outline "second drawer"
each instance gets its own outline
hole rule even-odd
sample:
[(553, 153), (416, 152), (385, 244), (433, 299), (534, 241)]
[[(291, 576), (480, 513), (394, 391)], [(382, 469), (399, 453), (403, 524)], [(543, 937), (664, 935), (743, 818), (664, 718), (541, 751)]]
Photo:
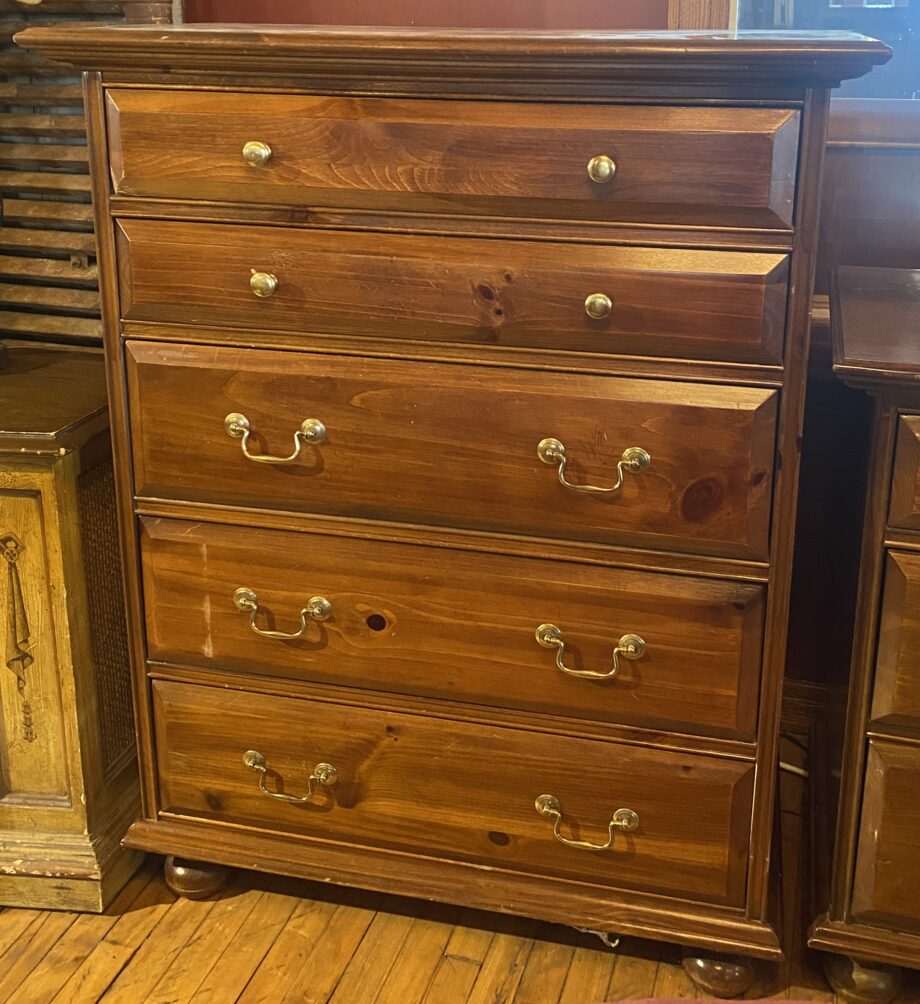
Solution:
[(479, 366), (134, 342), (128, 350), (136, 487), (141, 496), (597, 542), (610, 542), (762, 560), (767, 552), (778, 392), (770, 389), (606, 377)]
[[(759, 585), (491, 554), (366, 539), (158, 519), (142, 520), (142, 548), (149, 654), (155, 660), (223, 668), (247, 675), (308, 680), (577, 718), (733, 738), (753, 739), (757, 712), (764, 592)], [(295, 640), (265, 636), (265, 630), (300, 635)], [(614, 674), (605, 679), (572, 675), (571, 671)]]
[(312, 332), (617, 354), (671, 356), (774, 364), (782, 360), (789, 258), (781, 254), (551, 244), (542, 242), (218, 225), (123, 219), (119, 225), (122, 309), (126, 319), (162, 323), (199, 323), (303, 333)]

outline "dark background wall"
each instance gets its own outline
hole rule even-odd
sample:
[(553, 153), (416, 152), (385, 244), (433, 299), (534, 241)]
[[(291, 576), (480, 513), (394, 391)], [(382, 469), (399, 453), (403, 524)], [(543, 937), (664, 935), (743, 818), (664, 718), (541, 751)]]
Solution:
[(669, 0), (619, 0), (614, 5), (608, 0), (185, 0), (185, 21), (254, 23), (412, 25), (432, 27), (553, 28), (625, 29), (638, 28), (667, 28)]

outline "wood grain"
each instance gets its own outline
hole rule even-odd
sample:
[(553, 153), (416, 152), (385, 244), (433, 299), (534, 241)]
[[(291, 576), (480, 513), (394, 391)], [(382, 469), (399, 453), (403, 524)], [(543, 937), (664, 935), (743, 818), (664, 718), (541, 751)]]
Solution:
[(874, 922), (915, 931), (920, 930), (920, 904), (915, 893), (920, 879), (920, 859), (917, 854), (920, 829), (920, 747), (873, 738), (869, 743), (864, 797), (861, 816), (852, 900), (853, 915), (857, 920)]
[[(247, 112), (245, 95), (113, 89), (107, 95), (111, 169), (115, 194), (220, 201), (399, 208), (409, 196), (418, 210), (461, 209), (471, 213), (738, 226), (791, 227), (799, 127), (796, 111), (780, 109), (592, 107), (413, 100), (263, 95), (257, 111)], [(620, 166), (612, 183), (598, 184), (588, 178), (586, 165), (593, 156), (610, 155)], [(251, 168), (241, 157), (242, 146), (251, 139), (267, 143), (274, 153), (266, 167)]]
[(898, 419), (898, 426), (888, 519), (893, 526), (915, 530), (920, 529), (920, 415), (901, 414)]
[[(137, 495), (535, 534), (540, 536), (679, 547), (704, 553), (757, 558), (766, 555), (777, 394), (768, 390), (528, 372), (480, 367), (137, 343), (130, 346), (128, 362)], [(560, 486), (556, 469), (537, 459), (537, 444), (548, 435), (562, 441), (571, 460), (566, 475), (578, 484), (612, 485), (620, 455), (630, 445), (645, 448), (654, 459), (647, 472), (626, 476), (622, 491), (609, 497), (586, 495)], [(329, 431), (325, 444), (309, 448), (292, 464), (266, 465), (249, 461), (222, 427), (228, 412), (248, 417), (261, 448), (279, 455), (289, 454), (294, 432), (308, 416), (321, 420)]]
[[(152, 659), (230, 669), (253, 677), (284, 677), (523, 709), (545, 717), (558, 715), (752, 739), (756, 718), (764, 595), (762, 586), (618, 571), (528, 558), (503, 558), (490, 553), (459, 553), (390, 543), (150, 519), (143, 521), (142, 543), (148, 647)], [(578, 669), (609, 672), (619, 636), (633, 631), (647, 640), (648, 654), (636, 662), (620, 657), (617, 678), (599, 682), (564, 675), (555, 665), (555, 653), (538, 646), (533, 631), (547, 620), (559, 625), (566, 639), (565, 662)], [(259, 598), (258, 627), (296, 631), (300, 611), (310, 597), (321, 593), (334, 604), (333, 619), (312, 625), (301, 641), (285, 642), (258, 637), (231, 598), (241, 585), (253, 589)]]
[[(782, 362), (789, 257), (776, 254), (569, 246), (519, 241), (376, 234), (369, 240), (367, 233), (123, 220), (118, 224), (122, 315), (130, 320), (166, 323), (202, 323), (285, 331), (373, 335), (380, 338), (468, 342), (475, 346), (528, 347), (614, 354), (657, 355), (763, 363)], [(253, 270), (275, 275), (278, 285), (271, 297), (259, 299), (249, 288)], [(598, 320), (587, 316), (585, 298), (600, 291), (614, 302), (609, 316)]]
[(900, 726), (913, 729), (920, 734), (920, 653), (920, 554), (903, 551), (889, 551), (886, 558), (874, 690), (870, 714), (872, 722), (889, 726)]
[[(154, 687), (163, 812), (319, 838), (379, 845), (549, 876), (573, 877), (599, 884), (683, 894), (714, 903), (740, 904), (743, 893), (752, 769), (750, 764), (542, 736), (538, 744), (526, 733), (327, 705), (158, 682)], [(552, 821), (540, 817), (532, 803), (544, 791), (557, 796), (565, 809), (565, 832), (603, 844), (610, 815), (621, 806), (633, 807), (641, 819), (638, 832), (618, 838), (610, 854), (593, 854), (563, 846), (553, 838)], [(269, 789), (301, 796), (310, 770), (320, 761), (332, 763), (340, 773), (338, 783), (318, 796), (315, 805), (288, 805), (260, 793), (257, 775), (242, 764), (245, 749), (258, 749), (267, 759)]]

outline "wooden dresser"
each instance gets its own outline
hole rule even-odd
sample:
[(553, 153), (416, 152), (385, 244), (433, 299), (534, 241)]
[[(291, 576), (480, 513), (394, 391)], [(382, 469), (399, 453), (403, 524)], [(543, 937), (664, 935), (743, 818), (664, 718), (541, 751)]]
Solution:
[(868, 391), (875, 400), (875, 416), (862, 549), (861, 570), (833, 872), (828, 913), (817, 920), (810, 935), (811, 946), (844, 955), (827, 961), (827, 975), (838, 992), (855, 1001), (889, 1001), (897, 992), (901, 973), (881, 963), (920, 968), (920, 619), (920, 271), (849, 267), (839, 269), (830, 297), (836, 374), (848, 384)]
[[(180, 27), (26, 31), (19, 43), (84, 68), (128, 580), (145, 805), (127, 843), (189, 859), (318, 878), (696, 945), (688, 966), (725, 994), (744, 987), (750, 966), (713, 960), (719, 948), (775, 960), (780, 954), (768, 884), (777, 742), (809, 309), (828, 88), (888, 58), (884, 45), (855, 36), (557, 33)], [(168, 865), (173, 885), (199, 895), (215, 887), (213, 870), (186, 862)]]

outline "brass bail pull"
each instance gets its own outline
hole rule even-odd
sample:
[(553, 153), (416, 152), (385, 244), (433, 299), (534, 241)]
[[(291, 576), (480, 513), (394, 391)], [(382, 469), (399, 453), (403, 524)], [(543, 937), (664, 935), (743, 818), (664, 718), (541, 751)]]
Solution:
[(539, 626), (535, 633), (536, 640), (542, 647), (556, 649), (556, 664), (559, 670), (571, 676), (593, 679), (611, 679), (617, 675), (620, 668), (619, 661), (621, 657), (632, 661), (640, 659), (645, 655), (647, 648), (645, 640), (636, 634), (629, 633), (622, 635), (613, 650), (611, 668), (604, 672), (585, 670), (577, 670), (564, 665), (565, 641), (564, 636), (560, 628), (554, 624), (546, 623)]
[(639, 447), (630, 447), (624, 450), (617, 464), (617, 480), (611, 487), (575, 484), (567, 480), (565, 476), (566, 465), (568, 460), (565, 447), (562, 442), (554, 438), (547, 438), (540, 441), (537, 448), (538, 457), (545, 465), (556, 466), (559, 483), (567, 489), (590, 494), (617, 494), (623, 487), (626, 474), (639, 474), (648, 469), (651, 464), (651, 457), (647, 451)]
[(268, 797), (289, 803), (304, 804), (312, 801), (319, 788), (333, 786), (337, 781), (337, 770), (333, 765), (323, 762), (316, 765), (307, 779), (307, 793), (302, 796), (294, 796), (278, 791), (270, 791), (266, 784), (266, 777), (269, 772), (265, 756), (257, 750), (247, 750), (243, 756), (243, 762), (245, 766), (259, 774), (259, 787), (261, 792)]
[(639, 827), (639, 816), (634, 810), (626, 808), (617, 809), (613, 814), (608, 824), (608, 840), (602, 844), (568, 838), (561, 833), (562, 809), (559, 800), (553, 795), (544, 794), (537, 797), (535, 807), (539, 814), (554, 821), (554, 835), (557, 840), (567, 846), (586, 851), (603, 851), (612, 847), (616, 833), (634, 832)]
[(254, 591), (246, 587), (240, 587), (233, 593), (233, 601), (238, 610), (249, 613), (249, 627), (256, 634), (263, 637), (282, 640), (293, 640), (301, 638), (306, 631), (310, 621), (324, 621), (330, 618), (334, 612), (332, 602), (322, 596), (315, 596), (309, 599), (306, 606), (300, 611), (300, 628), (291, 633), (259, 628), (256, 623), (259, 607), (257, 595)]
[(241, 440), (241, 451), (246, 458), (254, 462), (269, 464), (286, 464), (294, 461), (299, 457), (303, 444), (318, 445), (324, 442), (326, 437), (326, 428), (320, 420), (312, 418), (305, 419), (298, 430), (294, 432), (294, 450), (287, 456), (251, 453), (248, 445), (252, 430), (251, 423), (247, 417), (240, 413), (229, 413), (224, 420), (224, 429), (228, 436)]

